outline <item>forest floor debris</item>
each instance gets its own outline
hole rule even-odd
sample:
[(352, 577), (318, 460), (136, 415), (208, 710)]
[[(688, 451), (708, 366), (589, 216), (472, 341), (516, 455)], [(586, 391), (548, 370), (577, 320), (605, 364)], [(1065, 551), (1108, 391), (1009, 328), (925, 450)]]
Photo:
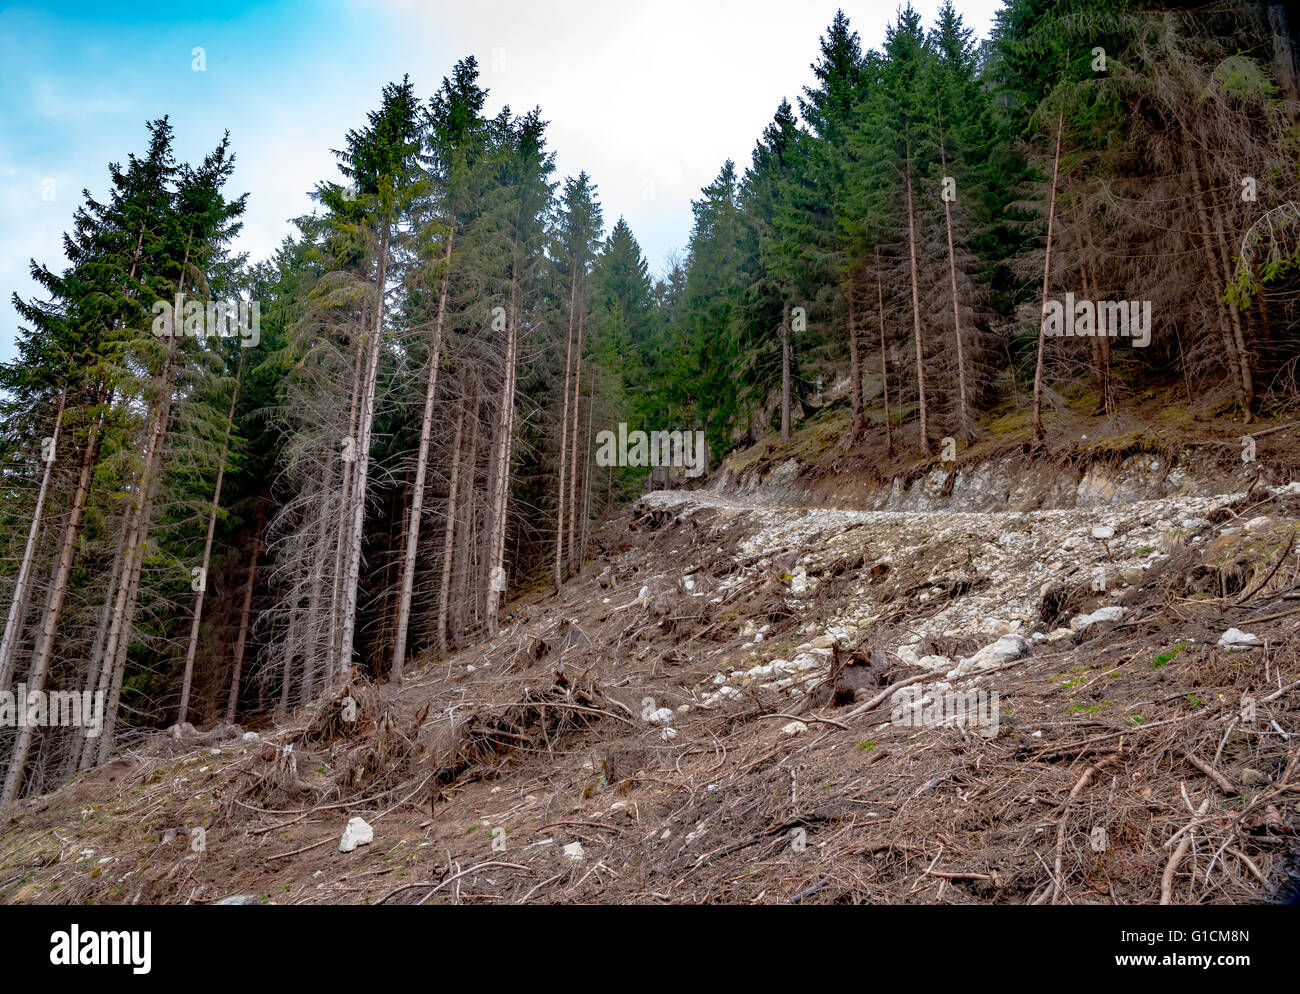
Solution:
[[(354, 676), (308, 709), (256, 728), (257, 740), (236, 726), (155, 735), (57, 791), (11, 806), (0, 825), (0, 902), (209, 904), (255, 894), (261, 903), (1215, 903), (1283, 901), (1297, 889), (1300, 814), (1300, 559), (1289, 551), (1300, 520), (1300, 495), (1279, 491), (1026, 512), (882, 512), (772, 505), (703, 490), (651, 494), (602, 526), (595, 538), (603, 551), (560, 595), (524, 594), (495, 639), (439, 660), (419, 659), (400, 688)], [(943, 710), (954, 695), (996, 695), (996, 726), (976, 727)], [(339, 821), (367, 823), (374, 842), (341, 854)]]

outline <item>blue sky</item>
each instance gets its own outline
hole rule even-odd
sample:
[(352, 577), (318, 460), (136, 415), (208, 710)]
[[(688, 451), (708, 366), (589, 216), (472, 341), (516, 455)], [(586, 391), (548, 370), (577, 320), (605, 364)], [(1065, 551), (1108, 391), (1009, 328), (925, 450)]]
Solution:
[[(407, 73), (426, 98), (459, 57), (477, 55), (490, 93), (489, 110), (541, 106), (561, 176), (586, 169), (597, 185), (608, 225), (624, 214), (656, 273), (671, 252), (684, 249), (691, 225), (690, 202), (729, 156), (745, 166), (754, 142), (783, 96), (793, 99), (810, 78), (819, 38), (841, 4), (867, 47), (878, 47), (896, 5), (835, 0), (670, 0), (630, 3), (619, 0), (356, 0), (352, 2), (143, 2), (15, 4), (0, 11), (0, 361), (13, 358), (16, 320), (9, 295), (36, 292), (27, 274), (29, 257), (61, 269), (61, 240), (85, 187), (100, 198), (107, 190), (107, 164), (143, 150), (146, 120), (170, 114), (180, 160), (198, 160), (229, 129), (238, 163), (231, 191), (252, 194), (237, 248), (265, 258), (292, 229), (288, 219), (311, 210), (307, 193), (319, 179), (338, 178), (330, 149), (376, 105), (381, 85)], [(958, 0), (968, 26), (986, 36), (998, 0)], [(939, 0), (914, 0), (929, 24)], [(203, 48), (204, 70), (194, 71), (194, 48)]]

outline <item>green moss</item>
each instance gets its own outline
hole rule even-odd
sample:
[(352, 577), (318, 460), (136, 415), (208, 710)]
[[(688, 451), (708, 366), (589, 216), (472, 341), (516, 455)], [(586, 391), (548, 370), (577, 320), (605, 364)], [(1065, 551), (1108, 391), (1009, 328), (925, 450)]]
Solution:
[(1168, 652), (1158, 655), (1153, 661), (1150, 668), (1154, 671), (1161, 668), (1177, 656), (1182, 650), (1186, 648), (1187, 643), (1180, 643)]
[(1082, 704), (1072, 705), (1069, 710), (1069, 714), (1083, 714), (1081, 713), (1095, 714), (1099, 713), (1102, 709), (1113, 704), (1112, 700), (1105, 700), (1088, 705)]

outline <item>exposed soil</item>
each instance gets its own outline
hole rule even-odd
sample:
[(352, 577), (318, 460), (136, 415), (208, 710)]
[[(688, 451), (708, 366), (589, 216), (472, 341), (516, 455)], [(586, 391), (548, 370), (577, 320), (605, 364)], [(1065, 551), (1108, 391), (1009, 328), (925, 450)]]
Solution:
[[(355, 677), (310, 708), (255, 731), (223, 727), (173, 740), (159, 733), (57, 791), (12, 805), (0, 823), (0, 902), (211, 903), (235, 894), (260, 903), (1159, 903), (1275, 903), (1295, 892), (1300, 817), (1300, 563), (1300, 493), (1260, 485), (1146, 502), (1023, 511), (869, 511), (788, 506), (726, 490), (652, 493), (596, 531), (597, 556), (558, 598), (540, 590), (519, 596), (495, 640), (419, 666), (400, 688)], [(908, 680), (924, 702), (950, 691), (997, 692), (997, 728), (909, 718), (889, 689)], [(344, 855), (337, 848), (346, 821), (356, 815), (374, 827), (374, 842)], [(1230, 627), (1255, 635), (1259, 646), (1231, 653), (1217, 643)], [(1026, 651), (1004, 662), (979, 651), (1019, 640)], [(1075, 618), (1103, 607), (1123, 609), (1077, 629)]]

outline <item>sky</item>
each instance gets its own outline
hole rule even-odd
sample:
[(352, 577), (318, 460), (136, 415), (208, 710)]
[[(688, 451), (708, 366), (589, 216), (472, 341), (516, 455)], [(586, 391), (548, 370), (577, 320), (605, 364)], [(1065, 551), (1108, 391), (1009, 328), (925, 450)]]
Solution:
[[(10, 295), (35, 296), (28, 259), (63, 269), (62, 237), (85, 190), (101, 199), (108, 190), (108, 164), (145, 150), (145, 121), (170, 114), (179, 161), (198, 161), (229, 129), (238, 164), (229, 192), (251, 194), (236, 249), (264, 259), (294, 230), (290, 219), (312, 211), (308, 193), (319, 180), (340, 179), (331, 150), (377, 106), (382, 85), (409, 74), (422, 99), (432, 94), (458, 58), (476, 55), (489, 96), (487, 111), (542, 109), (559, 177), (586, 170), (596, 184), (609, 229), (621, 214), (631, 226), (654, 273), (661, 274), (673, 252), (684, 254), (691, 227), (691, 203), (729, 157), (741, 168), (783, 97), (792, 102), (813, 79), (810, 66), (837, 8), (842, 6), (866, 49), (879, 47), (898, 4), (831, 0), (470, 0), (349, 0), (327, 3), (232, 0), (16, 4), (0, 9), (0, 362), (13, 359), (17, 322)], [(1001, 0), (956, 0), (967, 27), (986, 38)], [(941, 0), (912, 0), (929, 27)]]

